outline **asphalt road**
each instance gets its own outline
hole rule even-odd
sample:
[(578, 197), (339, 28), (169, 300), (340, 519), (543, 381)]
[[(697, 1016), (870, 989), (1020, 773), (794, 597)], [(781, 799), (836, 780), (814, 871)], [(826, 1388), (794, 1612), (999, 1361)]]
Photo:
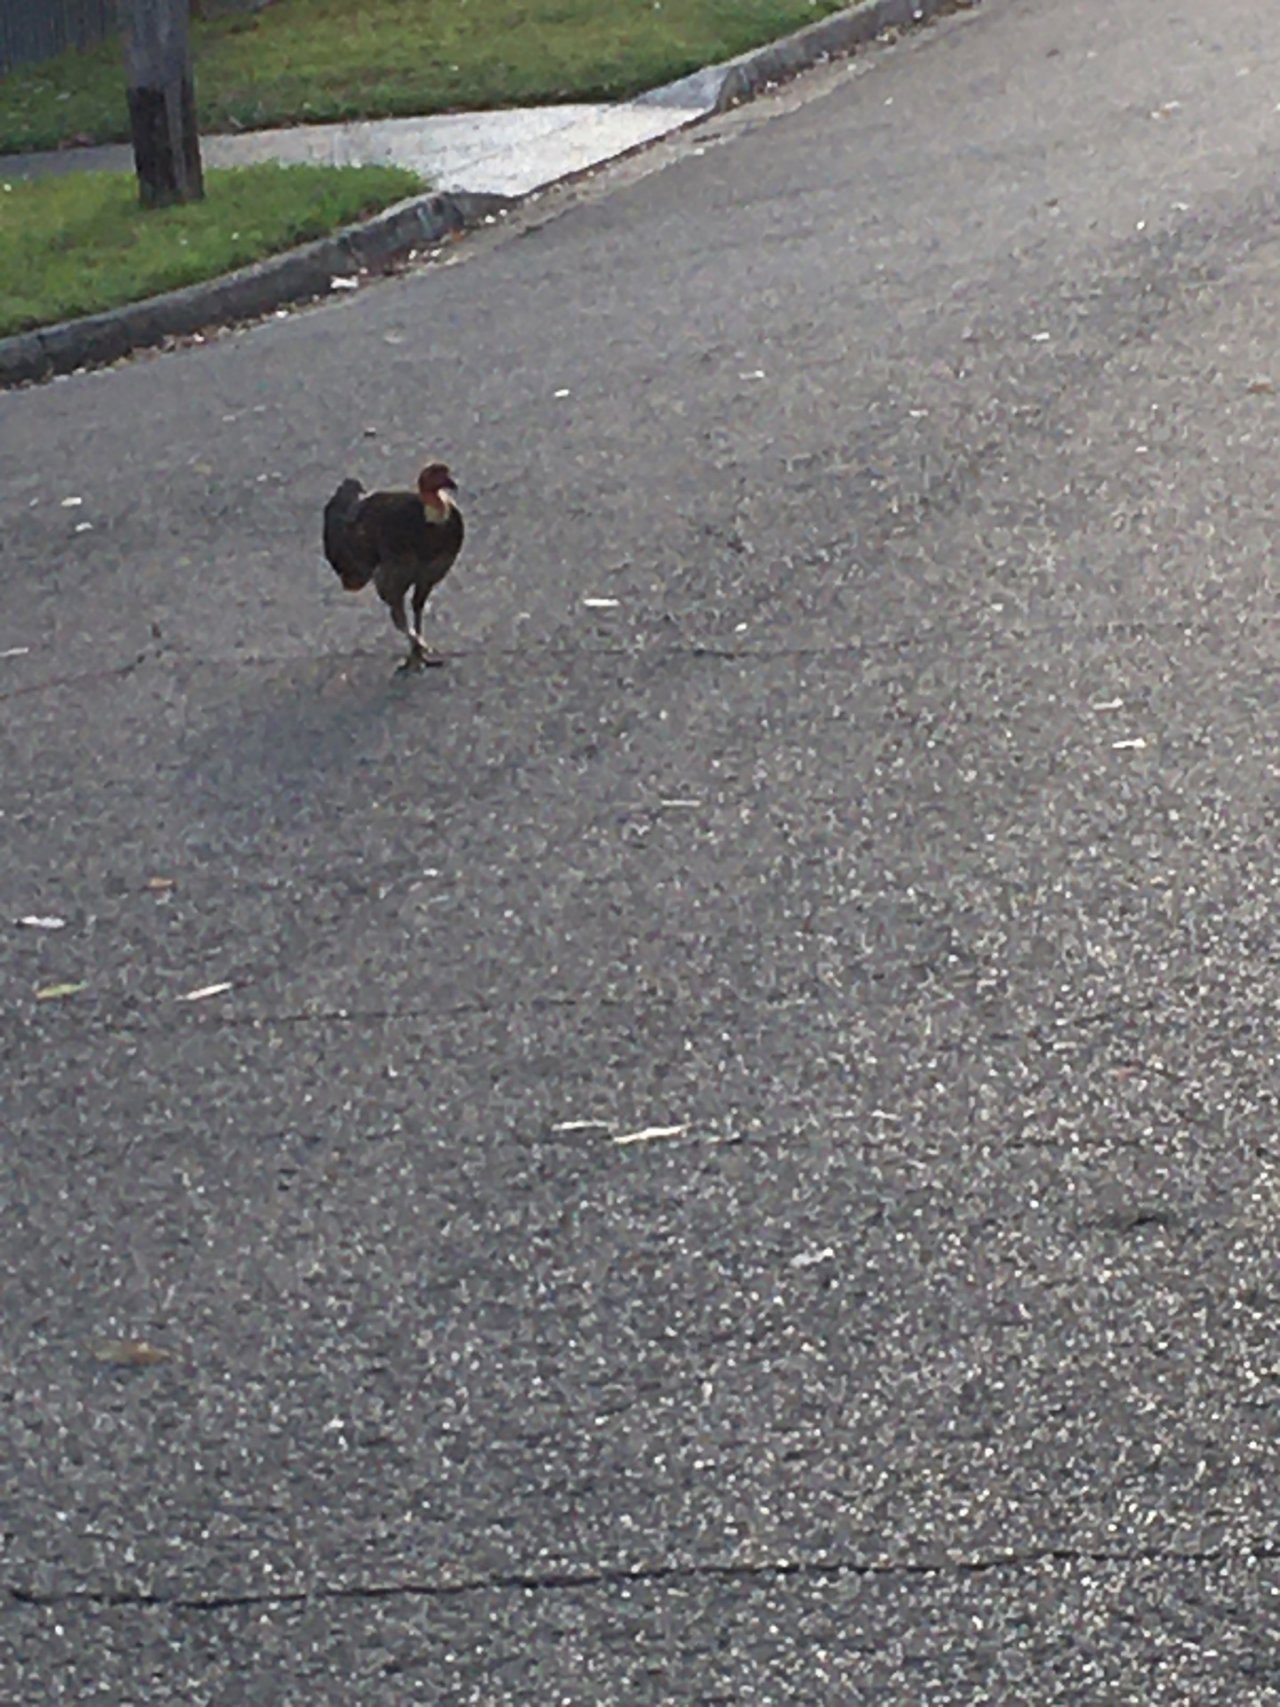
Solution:
[[(0, 973), (3, 1145), (0, 1699), (24, 1703), (1208, 1703), (1280, 1702), (1280, 1222), (1276, 501), (1280, 357), (1280, 45), (1272, 0), (992, 0), (555, 197), (405, 278), (208, 344), (0, 398)], [(319, 507), (342, 473), (395, 484), (441, 453), (461, 476), (470, 541), (429, 613), (448, 666), (409, 680), (381, 608), (344, 595), (318, 554)]]

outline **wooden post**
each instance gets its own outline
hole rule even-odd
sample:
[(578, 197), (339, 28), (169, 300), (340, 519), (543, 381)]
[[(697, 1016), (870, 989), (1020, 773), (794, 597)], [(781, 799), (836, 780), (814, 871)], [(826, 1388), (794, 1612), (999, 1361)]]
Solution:
[(128, 84), (128, 104), (140, 197), (143, 207), (157, 207), (202, 199), (204, 192), (189, 42), (188, 0), (120, 0)]

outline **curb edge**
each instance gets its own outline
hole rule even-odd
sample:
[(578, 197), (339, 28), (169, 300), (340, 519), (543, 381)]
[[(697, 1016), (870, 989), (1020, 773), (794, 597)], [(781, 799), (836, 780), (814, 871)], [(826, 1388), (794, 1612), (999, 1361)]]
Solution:
[[(334, 277), (356, 271), (385, 272), (416, 249), (434, 245), (527, 198), (434, 191), (390, 207), (369, 220), (222, 276), (108, 310), (0, 339), (0, 390), (106, 365), (165, 341), (250, 321), (279, 309), (331, 295)], [(640, 104), (667, 105), (697, 89), (710, 118), (807, 69), (846, 54), (891, 28), (909, 28), (946, 12), (974, 7), (980, 0), (861, 0), (855, 5), (733, 59), (694, 72), (636, 98)]]

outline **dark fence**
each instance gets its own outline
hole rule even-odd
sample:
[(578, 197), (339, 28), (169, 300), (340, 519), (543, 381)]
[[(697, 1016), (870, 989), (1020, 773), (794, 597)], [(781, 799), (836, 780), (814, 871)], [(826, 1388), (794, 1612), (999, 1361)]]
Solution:
[(115, 32), (118, 23), (116, 0), (0, 0), (0, 74), (17, 66), (39, 63), (69, 48), (84, 47), (99, 42)]
[[(41, 63), (69, 48), (80, 48), (98, 43), (116, 32), (118, 25), (117, 0), (0, 0), (0, 75), (16, 67)], [(223, 13), (261, 10), (271, 0), (191, 0), (192, 17), (212, 17)]]

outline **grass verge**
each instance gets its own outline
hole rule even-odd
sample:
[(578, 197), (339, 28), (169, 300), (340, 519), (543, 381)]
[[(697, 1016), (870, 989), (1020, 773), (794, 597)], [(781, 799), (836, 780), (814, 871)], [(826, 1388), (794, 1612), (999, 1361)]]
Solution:
[(9, 184), (0, 189), (0, 336), (103, 310), (212, 277), (334, 230), (422, 190), (418, 176), (398, 167), (327, 167), (262, 165), (207, 172), (204, 202), (143, 213), (132, 173), (87, 173)]
[[(200, 127), (206, 131), (579, 100), (621, 99), (776, 37), (837, 9), (847, 0), (522, 0), (360, 0), (278, 0), (259, 13), (210, 19), (193, 27)], [(50, 149), (78, 137), (98, 142), (129, 139), (120, 45), (112, 42), (0, 78), (0, 152)]]

